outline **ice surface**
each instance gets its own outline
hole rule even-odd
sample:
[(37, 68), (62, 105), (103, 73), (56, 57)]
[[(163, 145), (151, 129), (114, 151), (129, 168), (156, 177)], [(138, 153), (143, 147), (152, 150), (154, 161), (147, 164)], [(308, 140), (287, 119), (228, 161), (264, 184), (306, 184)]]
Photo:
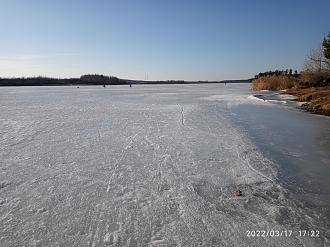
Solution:
[[(0, 182), (0, 246), (7, 246), (271, 246), (311, 246), (328, 244), (329, 232), (319, 222), (319, 214), (296, 200), (295, 195), (282, 186), (278, 178), (278, 165), (265, 157), (243, 130), (233, 126), (227, 116), (233, 106), (240, 104), (254, 104), (247, 84), (237, 84), (211, 85), (182, 85), (116, 86), (104, 88), (95, 86), (67, 87), (25, 87), (0, 89)], [(246, 237), (247, 230), (294, 230), (316, 228), (321, 231), (321, 238), (283, 237)], [(241, 190), (244, 196), (238, 197), (234, 195), (236, 190)]]

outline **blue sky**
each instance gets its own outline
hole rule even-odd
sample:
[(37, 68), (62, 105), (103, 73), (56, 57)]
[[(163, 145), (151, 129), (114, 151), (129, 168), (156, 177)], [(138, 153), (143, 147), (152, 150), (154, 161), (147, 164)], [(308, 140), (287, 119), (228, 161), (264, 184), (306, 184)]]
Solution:
[(231, 1), (211, 0), (75, 0), (0, 0), (0, 77), (25, 76), (33, 76), (40, 75), (56, 77), (74, 77), (89, 73), (99, 73), (133, 79), (145, 79), (147, 73), (150, 80), (176, 79), (195, 80), (215, 80), (248, 78), (261, 71), (291, 68), (300, 70), (309, 50), (318, 46), (324, 35), (330, 31), (330, 23), (329, 14), (330, 0), (299, 1), (269, 0), (235, 0)]

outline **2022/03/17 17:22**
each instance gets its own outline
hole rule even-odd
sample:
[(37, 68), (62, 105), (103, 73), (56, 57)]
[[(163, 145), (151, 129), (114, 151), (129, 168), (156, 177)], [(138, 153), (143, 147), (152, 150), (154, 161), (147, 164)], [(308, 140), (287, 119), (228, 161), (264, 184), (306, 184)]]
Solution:
[(273, 230), (247, 230), (246, 232), (246, 236), (249, 237), (289, 237), (293, 236), (300, 237), (319, 237), (320, 235), (320, 231), (318, 230), (295, 230), (297, 231), (285, 229), (283, 230), (277, 230), (271, 229)]

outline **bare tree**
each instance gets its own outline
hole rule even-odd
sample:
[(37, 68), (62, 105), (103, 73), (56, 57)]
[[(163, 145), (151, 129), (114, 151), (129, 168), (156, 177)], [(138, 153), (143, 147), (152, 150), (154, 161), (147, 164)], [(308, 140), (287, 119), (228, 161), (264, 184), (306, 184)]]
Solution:
[(323, 46), (320, 45), (318, 49), (313, 49), (311, 50), (309, 55), (306, 59), (304, 65), (304, 70), (317, 72), (328, 71), (330, 70), (330, 60), (324, 57), (324, 50)]

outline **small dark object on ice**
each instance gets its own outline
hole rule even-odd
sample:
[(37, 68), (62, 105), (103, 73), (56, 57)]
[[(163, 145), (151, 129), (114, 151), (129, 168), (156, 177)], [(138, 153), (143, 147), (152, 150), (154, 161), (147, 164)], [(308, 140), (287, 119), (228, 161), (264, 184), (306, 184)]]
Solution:
[(243, 196), (242, 191), (241, 190), (237, 190), (236, 192), (235, 190), (235, 196)]
[(106, 85), (104, 83), (103, 87), (106, 88)]
[(132, 84), (129, 85), (131, 89), (132, 85)]
[(76, 87), (79, 88), (79, 86)]

